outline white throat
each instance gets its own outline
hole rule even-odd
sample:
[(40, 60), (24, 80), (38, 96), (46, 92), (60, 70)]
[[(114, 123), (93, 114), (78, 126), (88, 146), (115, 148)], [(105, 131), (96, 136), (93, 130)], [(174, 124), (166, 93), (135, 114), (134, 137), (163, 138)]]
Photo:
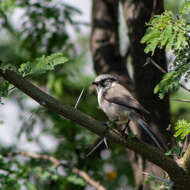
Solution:
[(102, 99), (103, 93), (104, 93), (104, 89), (103, 88), (99, 88), (97, 91), (98, 99), (98, 103), (101, 108)]

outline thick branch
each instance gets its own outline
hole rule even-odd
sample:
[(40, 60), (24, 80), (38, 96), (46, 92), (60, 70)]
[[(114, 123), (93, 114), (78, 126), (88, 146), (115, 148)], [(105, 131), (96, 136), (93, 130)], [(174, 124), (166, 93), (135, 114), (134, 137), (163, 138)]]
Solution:
[(128, 148), (132, 150), (141, 155), (141, 156), (155, 164), (167, 172), (171, 177), (175, 177), (179, 175), (184, 175), (184, 170), (178, 166), (176, 162), (170, 158), (166, 156), (156, 148), (149, 145), (141, 142), (136, 139), (130, 139), (126, 140), (120, 133), (113, 129), (109, 129), (100, 122), (85, 114), (79, 111), (72, 107), (65, 105), (51, 96), (42, 91), (31, 83), (29, 82), (21, 76), (12, 71), (8, 70), (4, 72), (0, 69), (0, 74), (3, 78), (11, 83), (26, 94), (32, 98), (40, 104), (48, 109), (57, 113), (68, 119), (69, 119), (86, 128), (96, 134), (100, 136), (105, 136), (112, 142), (119, 144)]
[(190, 144), (189, 144), (186, 151), (184, 155), (178, 162), (182, 167), (182, 169), (183, 167), (186, 172), (187, 170), (187, 173), (190, 173)]

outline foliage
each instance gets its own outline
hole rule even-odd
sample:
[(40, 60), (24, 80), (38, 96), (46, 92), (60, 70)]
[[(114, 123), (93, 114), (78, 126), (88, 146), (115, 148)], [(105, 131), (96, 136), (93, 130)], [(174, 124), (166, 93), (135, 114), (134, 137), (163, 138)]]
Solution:
[(168, 184), (167, 183), (163, 183), (162, 186), (159, 182), (155, 181), (155, 179), (151, 176), (149, 176), (145, 178), (144, 183), (145, 184), (151, 184), (151, 186), (150, 190), (168, 190), (169, 188)]
[[(15, 13), (18, 9), (22, 13), (19, 18), (22, 27), (16, 27), (10, 23), (10, 15), (5, 7), (6, 1), (0, 4), (0, 16), (2, 25), (17, 41), (20, 45), (20, 47), (26, 54), (30, 58), (39, 56), (43, 54), (50, 54), (62, 50), (64, 43), (65, 45), (65, 49), (71, 48), (72, 44), (70, 41), (69, 35), (67, 31), (67, 26), (71, 24), (73, 28), (78, 31), (80, 23), (74, 20), (74, 15), (80, 15), (81, 11), (71, 6), (60, 0), (48, 1), (50, 0), (42, 0), (34, 2), (33, 0), (26, 1), (18, 0), (14, 1), (9, 0), (9, 3), (14, 7)], [(15, 15), (14, 11), (12, 14)]]
[[(181, 82), (185, 83), (189, 82), (190, 76), (190, 57), (189, 53), (190, 45), (190, 25), (187, 19), (186, 15), (190, 13), (190, 0), (186, 0), (181, 6), (177, 15), (175, 15), (170, 11), (166, 11), (162, 14), (153, 16), (147, 24), (148, 28), (144, 36), (141, 40), (142, 43), (146, 43), (145, 53), (153, 52), (152, 53), (153, 56), (156, 48), (161, 48), (159, 49), (165, 48), (166, 52), (171, 51), (175, 57), (173, 63), (171, 63), (170, 68), (171, 68), (169, 72), (165, 74), (159, 84), (157, 84), (154, 90), (154, 93), (159, 93), (159, 98), (163, 99), (165, 94), (169, 91), (176, 91), (181, 84)], [(185, 120), (179, 120), (176, 124), (174, 136), (179, 140), (184, 141), (185, 137), (190, 133), (190, 123)], [(177, 146), (171, 149), (166, 155), (171, 155), (175, 154), (176, 156), (180, 156), (181, 148)]]
[(190, 123), (185, 120), (180, 120), (176, 123), (175, 130), (176, 131), (174, 136), (176, 137), (180, 137), (180, 139), (184, 139), (190, 132)]
[[(3, 155), (1, 154), (0, 156), (1, 171), (0, 178), (0, 185), (1, 189), (8, 190), (14, 188), (18, 190), (22, 189), (24, 187), (29, 190), (47, 189), (47, 186), (53, 187), (53, 184), (57, 183), (61, 186), (64, 186), (71, 183), (72, 184), (77, 188), (77, 186), (82, 187), (84, 187), (85, 183), (82, 179), (75, 175), (73, 175), (70, 171), (67, 177), (62, 176), (60, 173), (55, 167), (51, 166), (51, 164), (47, 162), (47, 163), (42, 160), (28, 159), (27, 161), (23, 161), (25, 160), (23, 156), (15, 154), (9, 154), (9, 156), (4, 153)], [(64, 168), (62, 168), (66, 171), (68, 169)], [(1, 153), (5, 152), (1, 150)], [(18, 157), (19, 159), (15, 158)], [(22, 178), (22, 183), (21, 181)]]
[[(89, 95), (87, 90), (92, 81), (92, 77), (89, 73), (89, 64), (88, 53), (86, 50), (88, 39), (80, 33), (80, 38), (77, 42), (77, 50), (76, 47), (76, 42), (68, 32), (68, 27), (72, 27), (74, 32), (79, 32), (79, 26), (82, 24), (76, 20), (76, 16), (81, 14), (81, 11), (67, 4), (61, 0), (40, 0), (36, 1), (32, 0), (25, 1), (19, 0), (0, 1), (0, 17), (1, 31), (7, 31), (0, 36), (0, 56), (3, 63), (10, 63), (1, 67), (4, 71), (8, 67), (17, 71), (19, 70), (23, 76), (53, 96), (59, 99), (67, 105), (74, 106), (81, 91), (84, 87), (85, 91), (77, 108), (101, 121), (107, 120), (102, 112), (97, 109), (97, 101), (94, 95)], [(122, 187), (121, 180), (128, 181), (125, 185), (134, 186), (134, 179), (130, 163), (126, 157), (128, 156), (125, 150), (115, 145), (109, 145), (110, 149), (113, 149), (108, 156), (103, 155), (105, 151), (103, 146), (101, 151), (87, 158), (85, 156), (96, 137), (91, 133), (72, 122), (38, 105), (34, 105), (27, 96), (15, 88), (10, 88), (10, 85), (1, 83), (2, 92), (2, 96), (6, 95), (7, 101), (13, 101), (19, 111), (19, 122), (14, 122), (14, 129), (15, 135), (10, 146), (1, 141), (2, 146), (0, 152), (2, 158), (0, 163), (1, 167), (0, 174), (0, 188), (5, 190), (12, 189), (22, 189), (35, 190), (44, 189), (48, 190), (53, 189), (60, 190), (64, 189), (77, 190), (85, 189), (88, 185), (82, 178), (73, 174), (70, 168), (66, 168), (61, 166), (56, 169), (48, 161), (15, 155), (14, 152), (23, 151), (22, 139), (25, 139), (24, 144), (36, 145), (40, 154), (52, 155), (57, 159), (64, 163), (78, 168), (86, 172), (89, 176), (98, 181), (110, 190)], [(11, 21), (17, 15), (18, 26)], [(48, 147), (52, 144), (56, 144), (53, 149)], [(5, 120), (1, 127), (8, 125)], [(30, 147), (26, 151), (31, 152)], [(70, 59), (66, 63), (66, 58)], [(0, 118), (1, 123), (3, 119), (4, 118)], [(64, 54), (60, 53), (55, 52), (64, 52)]]
[(141, 40), (142, 43), (146, 43), (145, 53), (152, 52), (152, 56), (156, 48), (160, 48), (160, 49), (164, 48), (168, 51), (171, 50), (175, 57), (174, 63), (173, 61), (171, 68), (171, 71), (164, 76), (162, 81), (155, 87), (154, 93), (159, 93), (160, 98), (163, 98), (166, 93), (170, 90), (174, 91), (178, 89), (180, 81), (184, 77), (186, 83), (190, 77), (189, 64), (190, 56), (189, 58), (190, 39), (189, 34), (190, 30), (190, 26), (184, 16), (189, 13), (190, 9), (190, 1), (185, 1), (182, 5), (177, 16), (176, 16), (170, 11), (166, 11), (162, 14), (153, 16), (147, 24), (148, 28), (144, 36)]
[(181, 153), (182, 151), (180, 147), (179, 146), (175, 146), (173, 147), (169, 150), (169, 151), (165, 153), (165, 155), (170, 156), (175, 156), (179, 158), (182, 156)]
[(33, 75), (37, 75), (45, 73), (47, 71), (54, 70), (55, 66), (62, 64), (68, 61), (68, 59), (61, 53), (55, 53), (48, 56), (43, 56), (39, 58), (37, 58), (33, 61), (31, 62), (29, 61), (20, 65), (20, 68), (17, 70), (24, 75), (22, 76)]
[(1, 82), (0, 89), (0, 97), (6, 97), (8, 95), (8, 91), (9, 83), (8, 82), (4, 80), (0, 77), (0, 84)]
[[(39, 58), (37, 58), (33, 61), (29, 61), (20, 65), (20, 67), (18, 70), (24, 77), (30, 75), (39, 75), (44, 73), (55, 69), (55, 66), (62, 64), (68, 61), (68, 59), (61, 53), (55, 53), (48, 56), (43, 56)], [(8, 91), (9, 83), (0, 77), (1, 86), (0, 87), (0, 97), (4, 97), (8, 95)], [(6, 70), (7, 69), (11, 70), (15, 70), (15, 67), (10, 64), (2, 64), (0, 68), (1, 68), (4, 73)]]

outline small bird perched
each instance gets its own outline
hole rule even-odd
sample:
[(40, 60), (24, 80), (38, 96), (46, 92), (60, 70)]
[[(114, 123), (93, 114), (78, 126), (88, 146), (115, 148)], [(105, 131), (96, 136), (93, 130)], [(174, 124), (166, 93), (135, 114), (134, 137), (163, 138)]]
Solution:
[(94, 82), (92, 84), (96, 86), (98, 101), (99, 106), (104, 112), (110, 120), (118, 125), (128, 124), (130, 120), (131, 120), (142, 127), (148, 134), (152, 139), (157, 146), (161, 149), (163, 149), (158, 141), (151, 131), (148, 129), (148, 125), (144, 120), (142, 116), (143, 113), (147, 113), (149, 111), (146, 111), (143, 107), (133, 96), (128, 90), (125, 86), (123, 86), (119, 80), (115, 77), (109, 74), (103, 74), (96, 77)]

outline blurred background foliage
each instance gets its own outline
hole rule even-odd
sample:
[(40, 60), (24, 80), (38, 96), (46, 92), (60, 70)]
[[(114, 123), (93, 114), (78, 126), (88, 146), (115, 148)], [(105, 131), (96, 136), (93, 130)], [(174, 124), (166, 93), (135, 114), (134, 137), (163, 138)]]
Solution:
[[(61, 190), (66, 189), (70, 190), (85, 189), (91, 189), (89, 185), (82, 179), (72, 173), (71, 169), (63, 167), (53, 168), (52, 163), (42, 160), (29, 158), (17, 155), (10, 155), (11, 152), (24, 151), (30, 152), (30, 149), (24, 150), (18, 146), (19, 139), (24, 136), (27, 142), (34, 142), (38, 145), (40, 153), (51, 155), (70, 166), (73, 166), (85, 171), (94, 179), (98, 181), (108, 189), (124, 188), (135, 185), (132, 172), (126, 151), (122, 148), (116, 145), (109, 145), (110, 150), (105, 150), (103, 147), (101, 152), (97, 151), (87, 158), (85, 157), (97, 136), (68, 120), (35, 104), (21, 92), (14, 88), (10, 92), (7, 101), (14, 101), (15, 105), (19, 107), (18, 115), (21, 125), (16, 123), (15, 124), (19, 130), (12, 144), (7, 146), (1, 138), (0, 159), (0, 188), (4, 190), (21, 189), (35, 190), (44, 189), (48, 190), (52, 189)], [(0, 5), (0, 60), (12, 64), (18, 68), (24, 62), (29, 60), (31, 61), (40, 56), (58, 52), (62, 52), (70, 60), (66, 63), (59, 66), (54, 70), (42, 75), (29, 77), (30, 80), (41, 88), (67, 105), (74, 106), (81, 91), (84, 87), (84, 93), (78, 107), (78, 109), (102, 121), (107, 120), (102, 112), (98, 109), (95, 95), (90, 93), (89, 87), (94, 77), (89, 52), (88, 42), (89, 36), (84, 35), (80, 30), (80, 27), (85, 25), (90, 31), (89, 23), (81, 22), (77, 21), (76, 16), (83, 14), (77, 7), (77, 0), (75, 8), (67, 3), (70, 1), (52, 0), (30, 0), (26, 1), (18, 0), (1, 0)], [(188, 108), (188, 104), (171, 101), (171, 109), (174, 122), (181, 116), (189, 119)], [(180, 4), (181, 0), (167, 0), (164, 7), (175, 12)], [(172, 97), (184, 96), (184, 92), (180, 90), (178, 93), (172, 95)], [(51, 150), (46, 147), (51, 143), (55, 144)], [(3, 118), (0, 118), (1, 124), (3, 123)], [(43, 144), (41, 138), (45, 138), (44, 143)], [(9, 108), (6, 104), (1, 106), (5, 107)], [(75, 33), (75, 38), (71, 35)]]

